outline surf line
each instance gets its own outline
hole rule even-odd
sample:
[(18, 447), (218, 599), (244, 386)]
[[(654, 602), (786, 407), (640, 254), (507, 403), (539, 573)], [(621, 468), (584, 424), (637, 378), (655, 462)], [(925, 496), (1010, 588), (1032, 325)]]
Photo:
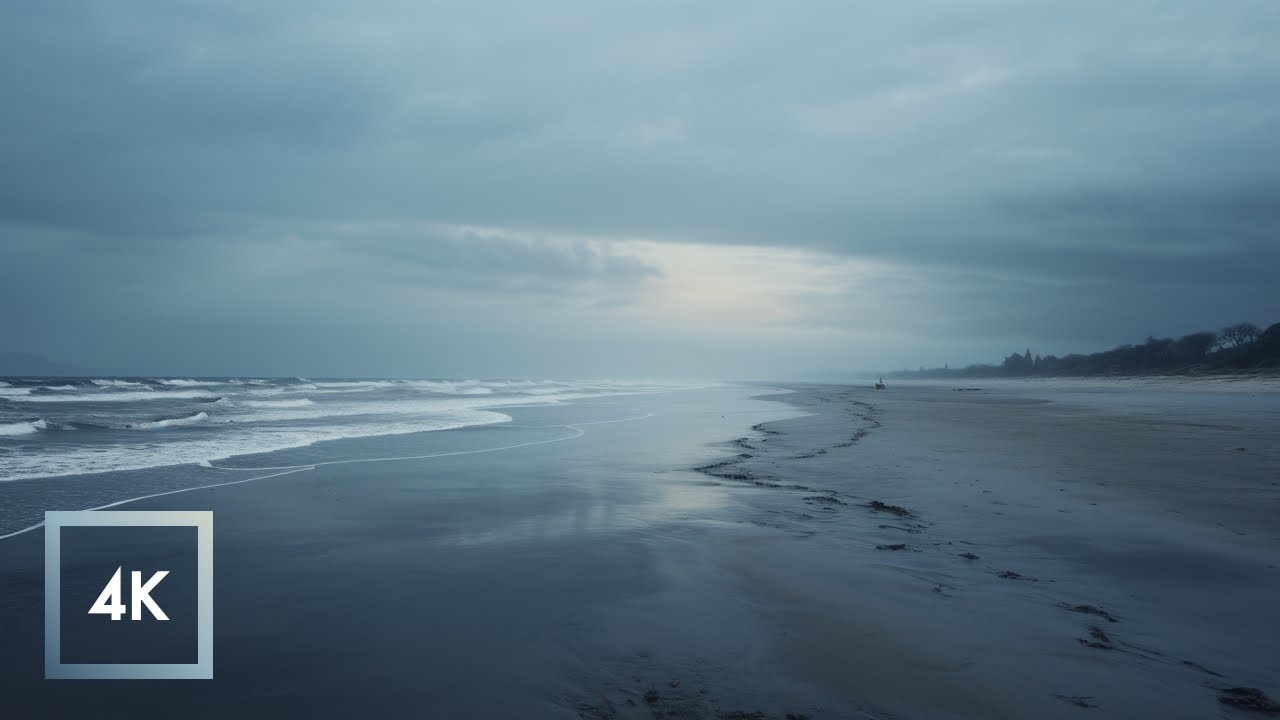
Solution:
[[(427, 454), (423, 455), (348, 459), (290, 466), (262, 467), (227, 467), (207, 465), (209, 469), (225, 471), (254, 471), (273, 470), (278, 471), (270, 474), (187, 488), (182, 488), (130, 498), (94, 507), (83, 509), (87, 511), (99, 511), (138, 501), (187, 492), (228, 486), (272, 478), (315, 469), (322, 466), (345, 464), (414, 460), (505, 451), (525, 447), (561, 442), (580, 438), (586, 434), (583, 426), (610, 424), (641, 420), (653, 417), (653, 412), (642, 415), (611, 420), (584, 422), (543, 427), (561, 427), (574, 431), (574, 434), (551, 439), (527, 442), (495, 447)], [(41, 522), (0, 536), (0, 540), (15, 537), (43, 527), (45, 523)]]

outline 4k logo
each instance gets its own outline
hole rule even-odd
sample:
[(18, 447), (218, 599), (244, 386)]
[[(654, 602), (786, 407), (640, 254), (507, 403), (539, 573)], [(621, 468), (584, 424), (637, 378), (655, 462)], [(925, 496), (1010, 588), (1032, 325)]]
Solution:
[[(212, 511), (50, 511), (45, 513), (45, 678), (50, 679), (211, 679), (213, 675), (213, 528)], [(161, 538), (191, 537), (195, 558), (166, 544), (164, 551), (172, 560), (147, 563), (145, 551), (154, 547), (138, 541), (137, 528), (153, 528)], [(149, 653), (143, 650), (189, 647), (187, 654)], [(99, 538), (88, 556), (81, 554), (85, 537)], [(63, 568), (64, 528), (73, 528), (67, 533), (68, 565)], [(131, 559), (124, 548), (141, 548), (144, 556)], [(116, 546), (114, 538), (131, 538)], [(63, 616), (64, 590), (68, 614)], [(121, 643), (109, 638), (125, 638)]]
[[(145, 584), (142, 583), (142, 573), (138, 571), (131, 571), (131, 591), (132, 605), (131, 620), (138, 621), (142, 619), (141, 611), (144, 604), (155, 619), (165, 621), (170, 619), (150, 596), (150, 592), (170, 573), (166, 569), (153, 574)], [(87, 614), (103, 614), (110, 615), (113, 621), (121, 620), (125, 613), (125, 606), (122, 601), (122, 584), (121, 577), (123, 566), (119, 566)]]

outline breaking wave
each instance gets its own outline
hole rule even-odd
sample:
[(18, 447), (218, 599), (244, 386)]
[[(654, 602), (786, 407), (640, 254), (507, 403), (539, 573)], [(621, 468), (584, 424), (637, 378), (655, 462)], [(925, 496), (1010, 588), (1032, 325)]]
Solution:
[(285, 408), (310, 406), (316, 404), (311, 400), (304, 397), (299, 399), (267, 400), (245, 400), (238, 403), (247, 406), (265, 408)]
[(145, 430), (184, 426), (202, 422), (208, 419), (208, 414), (203, 411), (184, 416), (172, 418), (163, 418), (151, 421), (128, 424), (124, 429)]
[(254, 454), (307, 446), (330, 440), (442, 430), (511, 421), (509, 416), (492, 411), (461, 411), (439, 414), (429, 418), (413, 418), (395, 422), (374, 422), (350, 425), (307, 428), (285, 428), (272, 432), (250, 431), (235, 424), (217, 426), (231, 429), (225, 437), (202, 439), (187, 438), (159, 443), (149, 442), (129, 452), (102, 453), (90, 448), (67, 448), (57, 453), (6, 467), (7, 459), (0, 454), (0, 480), (17, 480), (140, 469), (173, 465), (204, 463), (246, 454)]
[(15, 423), (0, 423), (0, 437), (6, 437), (26, 435), (35, 433), (48, 428), (47, 423), (42, 419), (37, 419), (32, 421), (19, 422)]
[(447, 394), (474, 395), (493, 394), (493, 388), (480, 385), (477, 381), (447, 381), (418, 380), (414, 381), (407, 381), (408, 384), (418, 389), (434, 393)]
[(85, 380), (38, 378), (7, 378), (0, 386), (0, 431), (6, 447), (0, 448), (0, 481), (129, 470), (191, 463), (304, 446), (338, 439), (431, 431), (510, 421), (501, 408), (564, 403), (584, 398), (675, 389), (646, 383), (446, 378), (401, 380), (275, 378), (271, 379), (226, 378), (213, 387), (191, 385), (214, 382), (192, 378)]
[(72, 395), (21, 395), (11, 399), (23, 402), (77, 402), (88, 403), (111, 402), (132, 402), (146, 400), (193, 399), (216, 400), (219, 396), (203, 390), (193, 390), (189, 391), (138, 391), (85, 393)]

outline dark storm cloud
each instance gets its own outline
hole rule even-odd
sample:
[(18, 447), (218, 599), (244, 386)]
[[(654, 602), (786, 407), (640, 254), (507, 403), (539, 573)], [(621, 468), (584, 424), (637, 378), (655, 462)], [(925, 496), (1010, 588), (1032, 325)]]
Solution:
[(537, 237), (512, 237), (498, 232), (467, 228), (458, 231), (422, 230), (387, 230), (376, 226), (342, 232), (330, 246), (335, 261), (345, 264), (355, 260), (366, 263), (370, 272), (381, 272), (404, 281), (421, 282), (423, 274), (429, 274), (431, 285), (454, 286), (488, 291), (496, 289), (541, 291), (566, 294), (595, 281), (604, 281), (614, 285), (630, 285), (661, 274), (660, 270), (637, 258), (612, 252), (607, 248), (581, 239), (558, 241)]
[[(1044, 341), (1097, 345), (1220, 325), (1235, 319), (1280, 320), (1270, 269), (1280, 264), (1280, 105), (1280, 6), (1270, 3), (933, 2), (912, 4), (598, 3), (57, 3), (26, 1), (0, 8), (0, 300), (10, 307), (45, 298), (36, 309), (7, 323), (6, 346), (132, 362), (127, 343), (146, 344), (146, 325), (188, 321), (261, 341), (283, 327), (298, 326), (292, 345), (322, 347), (305, 318), (316, 307), (347, 328), (365, 328), (371, 312), (386, 325), (363, 336), (371, 349), (405, 350), (385, 337), (401, 323), (424, 322), (459, 339), (485, 331), (447, 319), (443, 306), (463, 302), (473, 317), (514, 324), (568, 346), (591, 345), (594, 368), (616, 361), (584, 327), (619, 327), (619, 312), (664, 277), (660, 260), (637, 257), (613, 239), (802, 249), (894, 267), (878, 286), (875, 313), (836, 292), (805, 299), (803, 322), (870, 335), (919, 328), (912, 348), (982, 337), (993, 343)], [(473, 336), (452, 359), (461, 368), (493, 341)], [(130, 328), (115, 339), (95, 325), (108, 314)], [(167, 362), (190, 358), (174, 348)]]

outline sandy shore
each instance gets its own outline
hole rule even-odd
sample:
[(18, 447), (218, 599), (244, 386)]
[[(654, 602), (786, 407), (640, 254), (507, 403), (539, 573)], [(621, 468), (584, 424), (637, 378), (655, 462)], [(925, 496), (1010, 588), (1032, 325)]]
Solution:
[[(214, 681), (57, 683), (40, 680), (41, 537), (35, 532), (0, 542), (0, 598), (6, 614), (0, 668), (7, 706), (25, 717), (228, 716), (315, 717), (786, 718), (1248, 717), (1221, 700), (1229, 687), (1252, 687), (1280, 696), (1280, 513), (1280, 409), (1271, 398), (1076, 395), (1040, 388), (956, 392), (947, 387), (902, 385), (886, 391), (817, 385), (759, 400), (760, 389), (727, 388), (522, 409), (510, 426), (355, 442), (343, 452), (377, 458), (436, 449), (442, 456), (410, 461), (333, 465), (282, 477), (129, 503), (121, 509), (211, 509), (215, 511), (216, 675)], [(576, 423), (581, 437), (493, 452), (469, 452), (561, 437)]]
[(1231, 714), (1223, 690), (1243, 686), (1275, 692), (1280, 670), (1280, 456), (1280, 407), (1272, 397), (1225, 395), (1065, 393), (1034, 386), (962, 393), (940, 386), (898, 387), (882, 393), (860, 389), (811, 388), (786, 398), (812, 416), (763, 426), (737, 442), (739, 455), (704, 471), (753, 488), (753, 521), (796, 538), (791, 544), (764, 537), (741, 539), (729, 557), (746, 591), (782, 633), (775, 650), (793, 671), (839, 699), (836, 707), (860, 707), (871, 717), (1076, 717), (1086, 708), (1099, 717), (1211, 717)]

